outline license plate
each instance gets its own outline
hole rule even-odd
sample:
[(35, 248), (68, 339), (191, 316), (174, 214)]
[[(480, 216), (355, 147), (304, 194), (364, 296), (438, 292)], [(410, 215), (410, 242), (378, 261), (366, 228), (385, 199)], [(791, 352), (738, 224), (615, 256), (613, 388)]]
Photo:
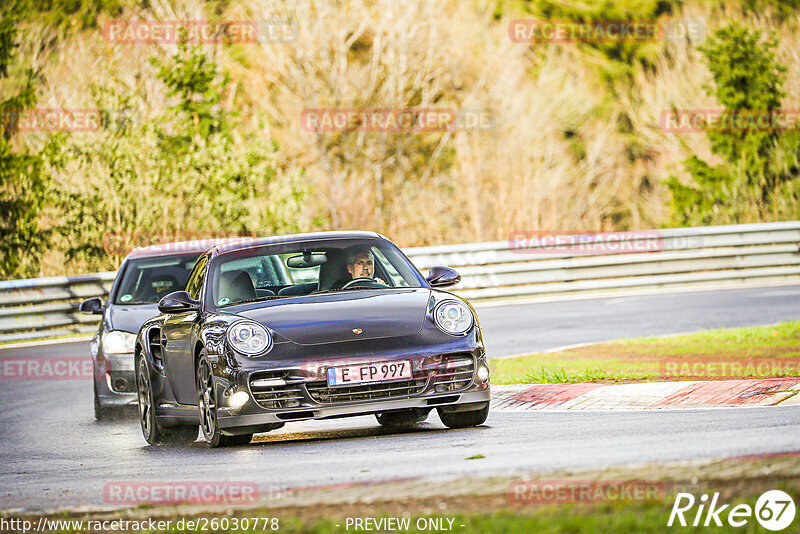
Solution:
[(413, 378), (410, 361), (395, 361), (393, 362), (382, 362), (367, 364), (333, 367), (327, 370), (328, 386), (334, 386), (346, 385), (370, 382), (383, 382), (394, 381)]

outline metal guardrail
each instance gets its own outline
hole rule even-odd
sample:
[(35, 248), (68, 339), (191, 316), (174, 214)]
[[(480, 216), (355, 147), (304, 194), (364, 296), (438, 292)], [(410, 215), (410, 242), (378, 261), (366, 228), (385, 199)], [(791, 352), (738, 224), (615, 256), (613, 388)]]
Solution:
[(97, 315), (86, 315), (79, 312), (78, 307), (81, 301), (95, 296), (106, 297), (116, 274), (115, 272), (102, 273), (64, 277), (55, 277), (31, 279), (0, 281), (0, 341), (34, 339), (72, 333), (86, 333), (96, 330), (99, 319)]
[[(618, 250), (592, 250), (598, 236), (561, 236), (563, 241), (588, 243), (586, 250), (554, 252), (552, 239), (532, 239), (411, 248), (404, 251), (422, 272), (436, 264), (457, 268), (463, 279), (454, 292), (465, 298), (478, 301), (497, 299), (531, 298), (681, 287), (695, 288), (800, 282), (800, 221), (643, 231), (628, 234), (628, 247), (620, 246)], [(0, 281), (0, 340), (32, 339), (74, 332), (90, 332), (96, 329), (98, 317), (79, 313), (77, 307), (83, 299), (107, 295), (116, 273), (108, 272), (78, 276)], [(603, 243), (613, 243), (599, 234)]]
[(639, 232), (641, 238), (632, 240), (632, 248), (646, 248), (644, 241), (656, 242), (657, 250), (648, 252), (550, 253), (547, 247), (532, 247), (514, 250), (508, 241), (407, 249), (406, 253), (421, 270), (436, 265), (446, 265), (456, 268), (463, 277), (456, 291), (460, 296), (471, 300), (527, 298), (676, 287), (701, 287), (800, 281), (800, 221), (786, 222), (670, 229)]

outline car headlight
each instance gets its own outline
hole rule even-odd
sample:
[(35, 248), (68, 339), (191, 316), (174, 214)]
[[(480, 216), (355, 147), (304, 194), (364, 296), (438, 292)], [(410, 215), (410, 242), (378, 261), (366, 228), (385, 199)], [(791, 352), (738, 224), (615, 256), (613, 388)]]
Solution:
[(253, 356), (261, 354), (269, 350), (272, 345), (272, 338), (265, 328), (259, 324), (251, 321), (241, 321), (231, 326), (227, 333), (228, 340), (234, 349), (248, 356)]
[(473, 316), (470, 310), (467, 306), (460, 302), (452, 300), (447, 300), (438, 304), (434, 310), (434, 318), (438, 327), (446, 333), (453, 335), (463, 335), (473, 326)]
[(102, 349), (105, 354), (122, 354), (133, 353), (136, 339), (136, 335), (129, 332), (115, 330), (106, 332), (103, 334), (102, 343)]

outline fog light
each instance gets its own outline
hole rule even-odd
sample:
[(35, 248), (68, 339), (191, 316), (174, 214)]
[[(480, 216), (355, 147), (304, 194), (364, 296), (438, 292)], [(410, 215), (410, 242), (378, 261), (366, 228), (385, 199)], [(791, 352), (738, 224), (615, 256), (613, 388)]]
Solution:
[(484, 365), (482, 365), (478, 368), (477, 373), (477, 377), (479, 381), (484, 382), (488, 380), (489, 376), (489, 368)]
[(249, 399), (248, 393), (244, 391), (238, 391), (228, 398), (228, 403), (232, 408), (237, 409), (241, 408)]

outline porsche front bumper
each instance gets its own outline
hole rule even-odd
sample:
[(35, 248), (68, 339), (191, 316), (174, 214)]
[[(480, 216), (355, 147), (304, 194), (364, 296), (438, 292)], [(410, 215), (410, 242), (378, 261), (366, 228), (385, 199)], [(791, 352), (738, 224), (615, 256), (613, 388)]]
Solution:
[[(325, 379), (327, 367), (323, 366), (312, 372), (291, 369), (251, 371), (238, 376), (234, 386), (226, 388), (218, 398), (218, 414), (220, 427), (226, 430), (242, 427), (254, 427), (291, 421), (356, 416), (413, 408), (440, 408), (447, 411), (474, 410), (483, 408), (490, 399), (489, 380), (479, 380), (477, 369), (487, 365), (483, 353), (461, 352), (439, 356), (410, 358), (414, 371), (412, 379), (400, 381), (356, 384), (345, 386), (329, 386)], [(226, 401), (235, 391), (247, 391), (248, 402), (238, 407), (228, 406)], [(256, 386), (260, 383), (270, 385)]]

